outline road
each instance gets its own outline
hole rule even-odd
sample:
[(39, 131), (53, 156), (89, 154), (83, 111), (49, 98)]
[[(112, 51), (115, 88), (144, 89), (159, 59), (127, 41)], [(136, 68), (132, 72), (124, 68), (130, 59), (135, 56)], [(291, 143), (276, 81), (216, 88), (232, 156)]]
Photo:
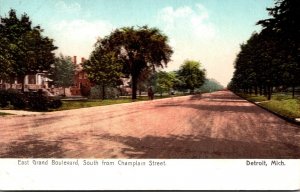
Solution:
[(168, 158), (239, 158), (300, 158), (300, 127), (289, 123), (247, 101), (242, 99), (228, 91), (220, 91), (200, 96), (188, 96), (141, 102), (80, 109), (39, 114), (4, 116), (0, 117), (0, 157), (5, 158)]

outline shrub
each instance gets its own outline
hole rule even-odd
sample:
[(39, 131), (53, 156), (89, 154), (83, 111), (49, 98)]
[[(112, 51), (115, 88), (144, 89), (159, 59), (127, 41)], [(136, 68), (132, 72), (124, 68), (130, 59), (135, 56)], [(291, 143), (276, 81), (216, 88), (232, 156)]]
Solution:
[(27, 93), (28, 107), (31, 109), (35, 110), (39, 110), (44, 111), (48, 109), (48, 102), (46, 97), (41, 94), (33, 92), (31, 93)]
[(7, 91), (5, 90), (0, 90), (0, 107), (2, 107), (3, 108), (8, 106), (9, 104), (9, 96)]
[(62, 106), (62, 104), (61, 100), (53, 100), (49, 102), (48, 103), (48, 107), (54, 109), (56, 109)]
[(22, 109), (26, 108), (26, 98), (24, 94), (14, 90), (10, 90), (9, 92), (9, 96), (10, 104), (13, 105), (14, 108), (18, 109)]

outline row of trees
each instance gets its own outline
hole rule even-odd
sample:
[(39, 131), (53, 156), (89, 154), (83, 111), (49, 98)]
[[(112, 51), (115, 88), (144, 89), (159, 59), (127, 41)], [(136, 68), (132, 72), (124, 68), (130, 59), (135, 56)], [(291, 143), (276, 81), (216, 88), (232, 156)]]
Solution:
[(293, 96), (294, 98), (295, 87), (300, 85), (300, 5), (300, 1), (292, 0), (277, 0), (274, 8), (267, 8), (271, 19), (261, 20), (256, 23), (264, 28), (260, 33), (253, 33), (249, 40), (245, 43), (241, 45), (241, 50), (237, 56), (235, 63), (235, 68), (234, 75), (229, 85), (229, 88), (235, 91), (243, 91), (246, 93), (252, 93), (266, 95), (270, 100), (274, 88), (285, 90), (290, 87), (292, 88)]

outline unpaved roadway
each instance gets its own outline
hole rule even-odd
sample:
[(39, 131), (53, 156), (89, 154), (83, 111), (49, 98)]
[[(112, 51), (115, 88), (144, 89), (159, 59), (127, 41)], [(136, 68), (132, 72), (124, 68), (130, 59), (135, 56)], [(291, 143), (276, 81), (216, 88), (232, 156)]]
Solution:
[(228, 91), (220, 91), (209, 94), (203, 94), (202, 97), (196, 96), (189, 96), (142, 102), (80, 109), (39, 114), (33, 114), (26, 116), (16, 115), (0, 117), (0, 157), (5, 158), (127, 158), (300, 158), (300, 127), (288, 123), (274, 115), (240, 98)]

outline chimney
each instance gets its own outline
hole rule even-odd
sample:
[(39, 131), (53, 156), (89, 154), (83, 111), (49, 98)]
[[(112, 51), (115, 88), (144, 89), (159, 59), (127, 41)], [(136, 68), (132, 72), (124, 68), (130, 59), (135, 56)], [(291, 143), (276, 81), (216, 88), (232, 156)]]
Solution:
[(85, 60), (85, 58), (83, 56), (81, 59), (81, 64), (83, 64)]
[(77, 62), (77, 56), (73, 56), (73, 62), (76, 66)]

